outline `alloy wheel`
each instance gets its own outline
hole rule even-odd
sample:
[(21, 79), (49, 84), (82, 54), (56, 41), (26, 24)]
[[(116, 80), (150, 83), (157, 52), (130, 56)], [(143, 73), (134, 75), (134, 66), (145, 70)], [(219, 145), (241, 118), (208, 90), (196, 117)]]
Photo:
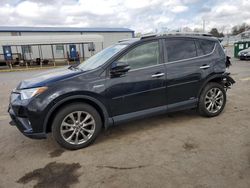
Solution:
[(60, 127), (60, 132), (63, 139), (67, 142), (71, 144), (78, 145), (86, 142), (93, 136), (95, 129), (96, 126), (95, 121), (92, 115), (89, 113), (85, 111), (76, 111), (67, 115), (63, 120)]
[(222, 108), (224, 101), (224, 96), (222, 91), (218, 88), (211, 88), (207, 93), (205, 97), (205, 106), (208, 111), (208, 112), (212, 113), (216, 113)]

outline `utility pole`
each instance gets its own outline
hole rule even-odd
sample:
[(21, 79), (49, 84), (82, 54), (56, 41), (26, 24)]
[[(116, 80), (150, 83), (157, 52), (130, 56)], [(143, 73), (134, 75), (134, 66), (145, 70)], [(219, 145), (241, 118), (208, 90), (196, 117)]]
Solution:
[(203, 19), (203, 32), (205, 32), (205, 19)]

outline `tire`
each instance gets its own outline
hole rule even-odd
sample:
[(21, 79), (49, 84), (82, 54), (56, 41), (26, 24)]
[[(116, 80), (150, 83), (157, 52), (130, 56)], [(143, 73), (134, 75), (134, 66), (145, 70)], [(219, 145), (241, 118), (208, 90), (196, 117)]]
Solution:
[(220, 84), (216, 82), (209, 82), (202, 91), (200, 96), (199, 98), (198, 109), (198, 113), (202, 116), (209, 117), (213, 117), (219, 115), (223, 110), (225, 106), (226, 102), (226, 92), (223, 86), (223, 85)]
[(96, 110), (96, 109), (89, 105), (84, 103), (73, 103), (63, 107), (56, 115), (52, 124), (52, 134), (57, 143), (63, 147), (70, 150), (74, 150), (83, 148), (88, 146), (93, 143), (96, 138), (100, 132), (102, 127), (102, 123), (100, 115)]

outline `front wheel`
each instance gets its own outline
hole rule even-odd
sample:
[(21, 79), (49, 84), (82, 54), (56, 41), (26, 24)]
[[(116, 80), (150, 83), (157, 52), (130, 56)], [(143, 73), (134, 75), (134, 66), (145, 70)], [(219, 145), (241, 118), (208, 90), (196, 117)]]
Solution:
[(92, 143), (96, 138), (100, 131), (102, 126), (101, 118), (98, 112), (91, 106), (87, 104), (83, 103), (75, 103), (73, 104), (69, 104), (68, 106), (64, 106), (57, 114), (53, 122), (52, 127), (52, 133), (55, 140), (63, 147), (67, 149), (73, 150), (82, 148), (86, 147)]
[(213, 117), (219, 115), (223, 110), (225, 106), (226, 102), (226, 93), (224, 87), (220, 84), (215, 82), (211, 82), (206, 85), (201, 94), (199, 99), (198, 110), (199, 114), (203, 116), (209, 117)]

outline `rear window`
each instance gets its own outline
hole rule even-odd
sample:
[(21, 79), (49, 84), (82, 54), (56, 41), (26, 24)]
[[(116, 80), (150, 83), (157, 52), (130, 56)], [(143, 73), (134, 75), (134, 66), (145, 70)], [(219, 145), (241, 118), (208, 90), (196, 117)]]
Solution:
[(214, 41), (204, 40), (198, 39), (197, 41), (196, 39), (197, 51), (197, 52), (199, 56), (202, 55), (206, 55), (212, 52), (214, 48), (215, 44), (215, 42)]
[(197, 55), (195, 43), (195, 41), (191, 39), (167, 39), (166, 42), (168, 58), (168, 62), (176, 61), (196, 57)]

